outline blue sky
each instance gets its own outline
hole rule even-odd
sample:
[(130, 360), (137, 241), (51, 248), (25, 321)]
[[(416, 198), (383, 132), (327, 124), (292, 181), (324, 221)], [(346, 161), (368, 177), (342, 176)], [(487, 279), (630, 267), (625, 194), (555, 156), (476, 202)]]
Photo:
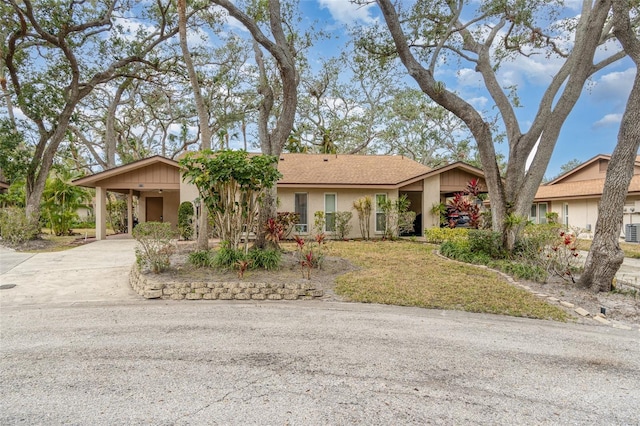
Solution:
[[(558, 173), (561, 165), (575, 158), (581, 161), (585, 161), (598, 154), (610, 154), (615, 147), (619, 124), (635, 74), (635, 67), (630, 60), (625, 59), (614, 64), (594, 76), (588, 84), (574, 109), (563, 127), (547, 172), (547, 176), (552, 176)], [(381, 19), (376, 6), (360, 7), (352, 4), (347, 0), (301, 0), (300, 5), (302, 15), (320, 23), (325, 29), (333, 32), (338, 39), (323, 42), (319, 55), (323, 56), (345, 43), (347, 25), (367, 25)], [(524, 58), (505, 64), (499, 73), (502, 83), (514, 83), (518, 85), (522, 108), (516, 110), (524, 132), (533, 118), (540, 98), (558, 63), (538, 55), (538, 57)], [(492, 109), (492, 104), (482, 85), (479, 74), (471, 69), (463, 67), (448, 74), (439, 76), (446, 84), (448, 88), (455, 90), (477, 107), (486, 110)], [(581, 1), (567, 0), (567, 15), (576, 16), (579, 12)], [(407, 84), (417, 87), (411, 79), (407, 77)], [(506, 151), (506, 146), (499, 146), (499, 150)]]

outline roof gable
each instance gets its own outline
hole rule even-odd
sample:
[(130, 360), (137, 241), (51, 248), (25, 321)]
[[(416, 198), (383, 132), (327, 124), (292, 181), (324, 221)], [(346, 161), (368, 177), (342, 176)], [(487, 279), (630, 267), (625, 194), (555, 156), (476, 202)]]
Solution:
[(179, 184), (179, 164), (175, 161), (158, 155), (140, 160), (121, 166), (74, 180), (73, 184), (80, 186), (90, 187), (103, 186), (107, 185), (113, 188), (130, 188), (134, 185), (141, 188), (147, 183), (154, 185), (170, 184), (173, 185)]
[[(598, 179), (604, 179), (606, 176), (606, 170), (611, 159), (611, 155), (600, 154), (583, 163), (577, 167), (559, 176), (552, 181), (545, 184), (548, 186), (560, 183), (583, 181)], [(640, 155), (637, 155), (635, 161), (635, 166), (634, 175), (640, 174)]]

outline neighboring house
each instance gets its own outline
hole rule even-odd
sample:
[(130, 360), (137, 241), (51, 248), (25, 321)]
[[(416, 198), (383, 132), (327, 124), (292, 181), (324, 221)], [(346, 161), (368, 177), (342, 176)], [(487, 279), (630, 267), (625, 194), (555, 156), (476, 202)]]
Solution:
[(8, 190), (10, 186), (7, 182), (1, 181), (0, 182), (0, 194), (6, 193)]
[[(529, 219), (535, 223), (546, 223), (546, 212), (556, 212), (561, 223), (569, 227), (577, 228), (588, 234), (593, 232), (597, 219), (599, 202), (603, 191), (606, 172), (611, 156), (607, 155), (598, 155), (577, 167), (546, 184), (539, 187), (530, 212)], [(640, 222), (640, 156), (637, 156), (635, 165), (634, 174), (630, 183), (625, 204), (625, 224)], [(624, 226), (620, 233), (624, 235)]]
[[(376, 202), (387, 198), (393, 200), (405, 194), (411, 202), (411, 209), (418, 216), (416, 234), (421, 236), (424, 229), (439, 225), (439, 218), (430, 213), (433, 205), (443, 202), (455, 192), (463, 191), (471, 178), (480, 178), (482, 187), (486, 188), (481, 170), (461, 162), (433, 169), (402, 156), (382, 156), (325, 154), (281, 154), (278, 167), (283, 176), (277, 183), (279, 204), (277, 210), (299, 213), (301, 218), (298, 228), (303, 233), (312, 231), (315, 211), (322, 211), (329, 215), (339, 211), (352, 211), (353, 201), (369, 194), (374, 202), (370, 225), (372, 236), (381, 235), (382, 229), (376, 229), (376, 217), (380, 212)], [(194, 202), (198, 196), (196, 187), (181, 180), (178, 162), (159, 156), (155, 156), (73, 181), (78, 185), (96, 188), (96, 226), (98, 239), (104, 238), (105, 191), (114, 191), (128, 194), (129, 206), (129, 218), (133, 217), (133, 196), (138, 197), (139, 210), (137, 214), (139, 221), (164, 220), (176, 225), (178, 205), (185, 201)], [(360, 238), (357, 215), (354, 210), (349, 237)]]

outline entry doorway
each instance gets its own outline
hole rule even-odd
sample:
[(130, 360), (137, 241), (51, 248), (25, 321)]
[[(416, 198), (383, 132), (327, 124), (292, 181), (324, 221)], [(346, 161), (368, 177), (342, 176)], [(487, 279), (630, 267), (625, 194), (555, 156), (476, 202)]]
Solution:
[(163, 197), (146, 197), (146, 221), (148, 222), (152, 221), (161, 222), (163, 221)]
[(418, 191), (402, 191), (398, 194), (401, 196), (405, 195), (410, 202), (409, 211), (412, 211), (416, 213), (416, 216), (414, 222), (414, 231), (409, 233), (403, 233), (402, 236), (422, 236), (422, 229), (423, 225), (422, 218), (422, 201), (423, 193)]

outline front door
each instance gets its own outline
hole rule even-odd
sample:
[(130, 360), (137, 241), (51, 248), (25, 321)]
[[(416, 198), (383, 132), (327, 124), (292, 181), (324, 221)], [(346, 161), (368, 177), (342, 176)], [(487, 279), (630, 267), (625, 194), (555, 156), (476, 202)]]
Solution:
[(161, 222), (163, 221), (163, 197), (146, 197), (146, 222), (152, 221)]

